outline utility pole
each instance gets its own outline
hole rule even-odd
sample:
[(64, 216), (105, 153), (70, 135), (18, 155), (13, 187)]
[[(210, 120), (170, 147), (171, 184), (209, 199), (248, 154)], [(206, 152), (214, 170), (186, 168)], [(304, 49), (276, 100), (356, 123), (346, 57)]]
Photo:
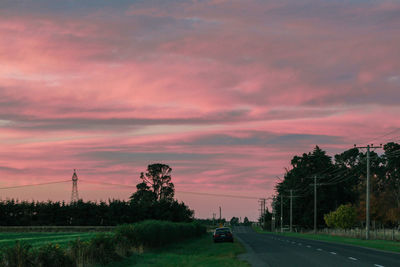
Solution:
[(319, 179), (315, 174), (314, 177), (309, 177), (314, 179), (314, 183), (312, 185), (314, 188), (314, 235), (317, 231), (317, 185), (326, 185), (321, 183), (317, 184), (317, 179)]
[(293, 230), (293, 198), (299, 197), (301, 196), (293, 196), (293, 191), (297, 191), (292, 189), (290, 191), (289, 189), (290, 195), (290, 223), (290, 232), (294, 231)]
[(292, 232), (292, 208), (293, 194), (293, 190), (290, 190), (290, 232)]
[(220, 215), (222, 215), (221, 211), (221, 207), (219, 207), (219, 222), (221, 225), (222, 221), (222, 216)]
[(260, 207), (260, 221), (262, 225), (262, 228), (264, 228), (265, 214), (266, 200), (265, 198), (261, 198), (259, 199)]
[(314, 176), (314, 234), (316, 234), (317, 226), (317, 185), (316, 180), (317, 178), (315, 174)]
[(260, 206), (260, 221), (262, 227), (263, 225), (263, 218), (264, 220), (263, 211), (263, 200), (261, 199), (259, 200)]
[(263, 199), (263, 215), (265, 218), (266, 208), (266, 199)]
[(280, 218), (281, 230), (281, 234), (283, 231), (283, 196), (281, 193), (281, 211)]
[(367, 147), (357, 147), (355, 144), (354, 147), (357, 148), (366, 148), (367, 150), (367, 175), (366, 194), (366, 240), (370, 239), (369, 238), (370, 224), (370, 149), (382, 148), (382, 144), (379, 145), (381, 146), (375, 146), (374, 148), (373, 144), (369, 145), (365, 146)]
[(272, 214), (271, 219), (271, 231), (274, 232), (275, 230), (275, 207), (274, 203), (275, 201), (275, 197), (271, 198), (273, 199), (271, 203)]
[(215, 224), (215, 219), (216, 213), (213, 213), (213, 227)]

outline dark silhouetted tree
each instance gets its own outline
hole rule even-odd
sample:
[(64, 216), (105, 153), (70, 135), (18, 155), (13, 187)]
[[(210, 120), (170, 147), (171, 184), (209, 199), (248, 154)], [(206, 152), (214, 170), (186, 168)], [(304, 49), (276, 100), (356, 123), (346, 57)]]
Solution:
[(236, 226), (239, 225), (239, 218), (235, 217), (232, 217), (230, 221), (230, 225), (232, 226)]
[(138, 191), (131, 196), (131, 199), (140, 200), (152, 198), (156, 201), (163, 200), (172, 201), (174, 196), (174, 185), (171, 181), (171, 175), (172, 169), (166, 164), (157, 163), (155, 164), (148, 165), (147, 172), (145, 173), (141, 172), (140, 179), (142, 179), (142, 183), (138, 184), (137, 187)]

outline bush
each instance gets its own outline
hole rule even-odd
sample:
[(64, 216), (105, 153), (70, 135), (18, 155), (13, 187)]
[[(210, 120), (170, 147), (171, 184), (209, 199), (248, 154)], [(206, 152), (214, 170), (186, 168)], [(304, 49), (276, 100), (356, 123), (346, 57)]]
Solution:
[(61, 248), (60, 248), (58, 244), (55, 245), (51, 243), (48, 244), (39, 248), (36, 253), (36, 265), (34, 266), (45, 267), (51, 267), (55, 266), (60, 267), (73, 267), (74, 265), (72, 259), (67, 255), (65, 250)]
[(88, 252), (89, 242), (87, 241), (81, 241), (79, 238), (74, 241), (70, 241), (69, 252), (70, 256), (76, 267), (77, 266), (86, 266), (89, 262), (89, 257)]
[(357, 215), (356, 210), (351, 204), (345, 204), (347, 205), (342, 205), (337, 208), (337, 210), (324, 215), (324, 219), (328, 227), (340, 228), (344, 229), (348, 229), (354, 226), (356, 222)]
[(335, 211), (333, 211), (329, 213), (324, 215), (324, 219), (326, 224), (329, 228), (335, 228), (336, 226), (336, 215)]
[(108, 235), (103, 233), (98, 235), (90, 240), (90, 242), (88, 246), (88, 251), (89, 257), (91, 260), (91, 262), (103, 264), (103, 265), (108, 263), (114, 260), (117, 260), (119, 257), (116, 252), (116, 246), (114, 242), (114, 238), (109, 233)]
[(16, 241), (15, 245), (12, 247), (7, 248), (2, 251), (2, 255), (0, 258), (0, 266), (7, 267), (31, 267), (35, 266), (34, 261), (34, 254), (33, 254), (31, 245), (23, 243)]
[(115, 233), (115, 237), (117, 244), (122, 243), (122, 244), (127, 242), (131, 245), (134, 246), (137, 242), (135, 238), (134, 224), (124, 224), (123, 225), (117, 226), (114, 231)]
[(113, 238), (113, 242), (114, 242), (116, 248), (116, 252), (119, 256), (126, 257), (130, 256), (131, 254), (132, 248), (133, 246), (130, 241), (126, 236), (119, 234), (115, 234)]

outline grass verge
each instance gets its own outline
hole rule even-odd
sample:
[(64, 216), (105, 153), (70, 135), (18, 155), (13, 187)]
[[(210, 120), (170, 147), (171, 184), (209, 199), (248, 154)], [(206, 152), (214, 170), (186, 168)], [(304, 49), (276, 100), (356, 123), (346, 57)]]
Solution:
[[(395, 252), (400, 253), (400, 242), (393, 241), (379, 240), (364, 240), (355, 238), (336, 236), (325, 234), (291, 233), (287, 232), (281, 233), (273, 233), (276, 234), (282, 235), (284, 236), (301, 238), (315, 240), (330, 242), (353, 245), (370, 248), (387, 251)], [(254, 230), (259, 233), (272, 234), (272, 232), (263, 230), (259, 227), (254, 227)]]
[(237, 259), (237, 255), (245, 252), (244, 247), (239, 242), (229, 243), (213, 243), (210, 235), (205, 235), (198, 238), (188, 240), (167, 246), (163, 248), (155, 249), (149, 251), (141, 254), (136, 254), (120, 262), (114, 262), (106, 267), (126, 267), (133, 266), (137, 267), (154, 266), (176, 267), (179, 266), (191, 267), (196, 266), (219, 267), (248, 267), (250, 266), (246, 263)]

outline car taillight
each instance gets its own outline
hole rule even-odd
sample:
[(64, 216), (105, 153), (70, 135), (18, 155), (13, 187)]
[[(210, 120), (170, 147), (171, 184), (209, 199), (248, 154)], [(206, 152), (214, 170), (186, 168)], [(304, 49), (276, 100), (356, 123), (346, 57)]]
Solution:
[(219, 234), (216, 234), (213, 236), (218, 237), (219, 237)]

